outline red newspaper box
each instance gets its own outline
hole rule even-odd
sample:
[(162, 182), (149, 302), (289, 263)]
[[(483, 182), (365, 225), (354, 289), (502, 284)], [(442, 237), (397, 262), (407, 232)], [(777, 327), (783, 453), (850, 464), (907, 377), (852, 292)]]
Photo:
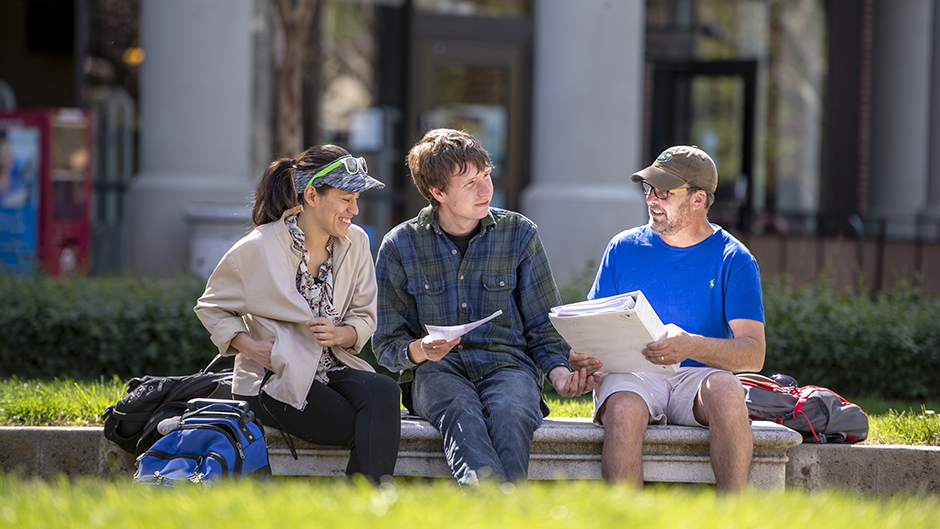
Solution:
[(29, 273), (39, 266), (48, 273), (56, 275), (73, 271), (87, 271), (90, 253), (92, 184), (92, 166), (91, 159), (93, 136), (91, 114), (81, 109), (30, 109), (0, 112), (0, 268), (17, 273)]

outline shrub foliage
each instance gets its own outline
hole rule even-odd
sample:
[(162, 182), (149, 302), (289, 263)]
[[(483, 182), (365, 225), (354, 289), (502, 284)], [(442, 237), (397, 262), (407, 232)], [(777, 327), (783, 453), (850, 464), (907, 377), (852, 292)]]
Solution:
[(0, 377), (96, 379), (116, 375), (122, 378), (147, 374), (186, 374), (200, 370), (217, 352), (192, 309), (205, 285), (188, 278), (179, 278), (171, 281), (128, 278), (70, 278), (66, 280), (40, 275), (30, 277), (0, 276), (0, 328), (5, 336), (0, 341)]
[[(65, 280), (43, 276), (24, 278), (0, 274), (0, 328), (5, 336), (0, 341), (0, 377), (96, 379), (117, 376), (124, 379), (145, 374), (187, 374), (199, 370), (217, 353), (192, 309), (205, 285), (187, 277), (169, 281), (134, 278), (72, 278)], [(804, 287), (790, 287), (782, 279), (764, 283), (767, 348), (763, 374), (787, 373), (802, 383), (828, 387), (843, 395), (878, 397), (888, 399), (919, 400), (940, 398), (940, 386), (936, 382), (936, 373), (940, 373), (940, 299), (919, 296), (904, 286), (877, 296), (853, 293), (836, 295), (827, 281), (820, 280)], [(362, 354), (374, 363), (370, 350)]]
[(909, 400), (936, 399), (940, 394), (936, 376), (940, 371), (940, 299), (916, 296), (912, 289), (902, 285), (889, 292), (875, 295), (853, 293), (835, 295), (828, 281), (820, 280), (799, 288), (790, 288), (781, 280), (765, 282), (763, 291), (765, 308), (767, 349), (763, 374), (785, 373), (795, 377), (801, 385), (817, 385), (827, 387), (841, 394)]

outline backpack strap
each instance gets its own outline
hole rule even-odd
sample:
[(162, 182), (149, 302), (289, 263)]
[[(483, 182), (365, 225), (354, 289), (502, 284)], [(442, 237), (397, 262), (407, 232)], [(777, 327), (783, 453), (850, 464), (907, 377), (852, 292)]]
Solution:
[[(815, 431), (811, 422), (804, 412), (802, 410), (793, 413), (794, 416), (798, 414), (803, 416), (807, 423), (811, 433), (815, 441), (820, 442), (819, 438)], [(798, 407), (802, 407), (802, 403), (798, 403)]]
[[(292, 436), (288, 435), (281, 426), (279, 422), (276, 418), (270, 411), (265, 404), (261, 394), (261, 390), (259, 388), (258, 401), (264, 410), (274, 423), (288, 447), (295, 461), (299, 459), (299, 458), (292, 440)], [(267, 369), (261, 384), (262, 389), (265, 385), (274, 374), (274, 372)]]
[(112, 414), (122, 420), (141, 420), (145, 421), (152, 416), (152, 412), (143, 412), (129, 413), (120, 411), (113, 407), (106, 411), (110, 417)]
[(802, 410), (808, 399), (811, 394), (818, 389), (823, 389), (816, 386), (801, 386), (803, 387), (791, 388), (790, 393), (798, 398), (797, 402), (794, 407), (792, 414), (793, 416), (802, 415), (806, 421), (815, 441), (820, 442), (820, 439), (815, 431), (811, 422), (806, 414)]
[(771, 387), (780, 387), (780, 385), (772, 379), (768, 377), (755, 373), (739, 373), (735, 375), (743, 385), (747, 385), (753, 387), (759, 387), (767, 389)]
[(783, 387), (772, 379), (759, 374), (747, 373), (740, 373), (735, 375), (743, 386), (751, 387), (776, 392), (787, 392), (787, 388)]

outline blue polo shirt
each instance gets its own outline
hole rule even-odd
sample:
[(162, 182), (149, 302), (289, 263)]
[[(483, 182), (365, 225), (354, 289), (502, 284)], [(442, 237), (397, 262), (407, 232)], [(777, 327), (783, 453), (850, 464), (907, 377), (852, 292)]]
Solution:
[[(732, 338), (733, 334), (728, 322), (735, 319), (747, 319), (764, 322), (764, 315), (759, 270), (755, 259), (744, 245), (730, 234), (716, 225), (714, 233), (703, 241), (690, 247), (681, 248), (669, 246), (647, 225), (620, 232), (610, 241), (605, 251), (588, 299), (596, 299), (641, 290), (664, 324), (672, 323), (690, 333), (717, 338)], [(701, 366), (705, 364), (686, 358), (681, 366)]]

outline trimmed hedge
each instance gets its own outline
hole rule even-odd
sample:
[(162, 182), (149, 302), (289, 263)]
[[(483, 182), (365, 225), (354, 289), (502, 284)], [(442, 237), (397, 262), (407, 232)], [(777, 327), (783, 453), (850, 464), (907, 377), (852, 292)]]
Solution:
[[(206, 331), (191, 310), (205, 285), (191, 278), (179, 278), (171, 281), (125, 278), (72, 278), (65, 280), (43, 276), (23, 278), (0, 274), (0, 377), (96, 379), (115, 375), (123, 379), (144, 374), (189, 374), (201, 368), (217, 353)], [(828, 282), (822, 280), (795, 289), (778, 280), (764, 283), (767, 347), (763, 374), (787, 373), (803, 384), (823, 385), (845, 396), (909, 400), (940, 399), (940, 299), (919, 297), (908, 287), (874, 297), (863, 294), (834, 295)], [(374, 364), (371, 349), (362, 354)], [(576, 301), (573, 289), (564, 300)]]
[(790, 288), (781, 280), (764, 282), (763, 298), (765, 307), (767, 351), (762, 373), (769, 374), (780, 372), (794, 376), (801, 385), (817, 385), (827, 387), (843, 395), (909, 400), (937, 399), (940, 395), (940, 298), (920, 297), (909, 287), (902, 285), (889, 292), (873, 296), (855, 293), (836, 296), (827, 280), (819, 280), (799, 288)]
[(125, 278), (70, 278), (66, 280), (40, 275), (24, 278), (0, 274), (0, 326), (3, 336), (0, 342), (0, 377), (15, 375), (24, 378), (55, 378), (94, 379), (116, 375), (122, 378), (146, 374), (186, 374), (198, 371), (217, 353), (205, 329), (192, 310), (205, 285), (187, 277), (169, 281)]

